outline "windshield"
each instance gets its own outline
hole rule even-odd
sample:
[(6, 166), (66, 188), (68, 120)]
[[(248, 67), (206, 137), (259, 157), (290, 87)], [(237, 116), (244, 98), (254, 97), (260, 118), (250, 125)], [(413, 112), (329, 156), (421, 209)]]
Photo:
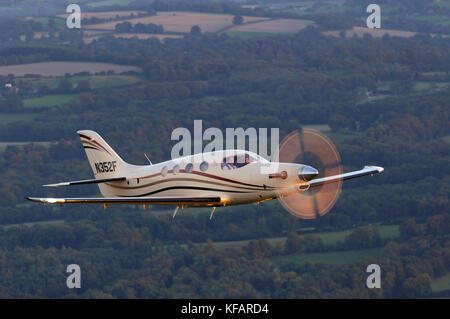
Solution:
[(221, 165), (222, 169), (227, 170), (231, 170), (240, 168), (254, 162), (267, 162), (267, 160), (256, 154), (247, 152), (245, 153), (240, 154), (224, 157), (224, 158)]

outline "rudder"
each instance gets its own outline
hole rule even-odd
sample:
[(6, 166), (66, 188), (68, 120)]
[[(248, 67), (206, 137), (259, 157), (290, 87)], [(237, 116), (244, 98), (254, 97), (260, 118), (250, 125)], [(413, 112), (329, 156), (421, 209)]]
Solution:
[(124, 175), (131, 165), (127, 164), (103, 139), (98, 133), (90, 130), (81, 130), (77, 132), (79, 136), (96, 179), (102, 179), (107, 178), (120, 177)]

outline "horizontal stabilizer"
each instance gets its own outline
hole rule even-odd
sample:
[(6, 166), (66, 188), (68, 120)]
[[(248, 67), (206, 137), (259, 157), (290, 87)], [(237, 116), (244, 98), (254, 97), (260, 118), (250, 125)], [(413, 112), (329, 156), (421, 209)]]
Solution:
[(373, 166), (365, 166), (363, 169), (338, 175), (331, 176), (322, 178), (314, 179), (307, 184), (309, 184), (311, 188), (318, 187), (323, 185), (337, 182), (347, 180), (364, 176), (368, 175), (372, 175), (377, 173), (381, 173), (384, 169), (383, 167)]
[(116, 177), (116, 178), (96, 179), (83, 180), (79, 181), (74, 181), (64, 182), (52, 184), (42, 185), (45, 187), (60, 187), (78, 185), (92, 184), (96, 184), (110, 182), (121, 181), (125, 181), (127, 177)]

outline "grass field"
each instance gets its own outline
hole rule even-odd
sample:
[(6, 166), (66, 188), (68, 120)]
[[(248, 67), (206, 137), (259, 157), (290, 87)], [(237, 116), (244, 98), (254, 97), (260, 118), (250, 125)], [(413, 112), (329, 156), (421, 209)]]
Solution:
[(328, 124), (310, 124), (308, 125), (302, 125), (302, 128), (308, 128), (316, 130), (322, 132), (328, 132), (332, 130)]
[(450, 135), (446, 135), (446, 136), (441, 137), (441, 139), (448, 143), (450, 143)]
[(280, 33), (260, 32), (253, 32), (235, 31), (225, 31), (224, 33), (232, 37), (236, 37), (244, 39), (254, 38), (257, 37), (262, 37), (271, 36), (278, 35), (276, 36), (286, 35), (286, 33)]
[(353, 132), (340, 132), (330, 131), (326, 131), (324, 132), (323, 132), (327, 137), (331, 139), (333, 143), (343, 143), (353, 138), (358, 137), (364, 136), (363, 133)]
[(416, 20), (430, 22), (437, 25), (442, 25), (444, 26), (449, 25), (449, 17), (444, 15), (440, 15), (433, 14), (429, 15), (424, 15), (419, 17), (415, 17), (414, 20)]
[(357, 102), (358, 105), (370, 102), (377, 100), (379, 100), (387, 98), (392, 96), (393, 95), (386, 94), (382, 94), (380, 95), (379, 95), (368, 97), (361, 101)]
[(0, 116), (0, 125), (3, 124), (7, 124), (15, 122), (24, 121), (33, 121), (36, 115), (37, 114), (7, 114), (1, 113)]
[[(55, 144), (58, 142), (33, 142), (29, 141), (31, 142), (0, 142), (0, 152), (5, 151), (8, 146), (14, 146), (19, 148), (23, 148), (24, 146), (32, 143), (32, 144), (46, 147), (48, 148), (49, 147), (53, 144)], [(17, 204), (16, 207), (22, 207), (17, 205), (25, 205), (29, 206), (29, 204), (27, 203), (20, 203), (22, 204)]]
[[(116, 24), (124, 21), (128, 21), (134, 25), (137, 23), (142, 23), (146, 24), (153, 23), (159, 25), (163, 25), (165, 32), (175, 32), (186, 33), (190, 32), (192, 26), (197, 25), (201, 28), (202, 32), (216, 32), (222, 29), (232, 26), (233, 15), (225, 14), (198, 13), (190, 12), (170, 11), (172, 12), (158, 12), (157, 15), (124, 20), (120, 20), (97, 24), (89, 25), (89, 29), (108, 30), (114, 30)], [(250, 17), (244, 16), (244, 22), (267, 20), (269, 18)]]
[(449, 88), (450, 88), (450, 83), (446, 82), (416, 82), (413, 87), (413, 90), (416, 91), (441, 90), (445, 90)]
[(23, 103), (25, 107), (38, 107), (55, 106), (59, 106), (64, 104), (70, 101), (76, 97), (78, 95), (72, 94), (64, 94), (60, 95), (58, 94), (55, 94), (51, 95), (47, 95), (40, 97), (27, 99), (23, 100)]
[(89, 2), (88, 7), (95, 8), (110, 6), (116, 5), (121, 6), (126, 6), (133, 0), (102, 0), (104, 1), (99, 1), (90, 3)]
[(116, 73), (120, 73), (130, 71), (141, 72), (140, 68), (132, 66), (118, 65), (108, 63), (86, 62), (65, 62), (55, 61), (53, 62), (46, 62), (26, 64), (2, 66), (0, 68), (0, 75), (4, 75), (13, 74), (17, 77), (24, 76), (30, 74), (38, 74), (42, 76), (63, 76), (67, 73), (72, 74), (82, 72), (90, 72), (91, 74), (100, 72), (113, 71)]
[[(384, 36), (384, 35), (388, 35), (394, 37), (400, 37), (409, 38), (415, 36), (417, 32), (389, 29), (371, 29), (364, 27), (353, 27), (353, 29), (346, 31), (346, 38), (352, 38), (356, 36), (358, 37), (362, 37), (366, 34), (368, 34), (375, 38), (380, 38)], [(322, 34), (336, 36), (336, 37), (340, 36), (340, 31), (323, 31)], [(444, 38), (448, 38), (450, 35), (443, 35)], [(433, 37), (437, 34), (429, 34)]]
[[(32, 20), (37, 23), (39, 23), (41, 24), (43, 28), (47, 28), (49, 26), (50, 20), (53, 18), (45, 17), (29, 17), (31, 18), (27, 18), (27, 20)], [(58, 18), (54, 18), (54, 22), (56, 27), (64, 27), (66, 24), (65, 20), (57, 17)]]
[[(82, 19), (86, 19), (95, 17), (105, 19), (116, 18), (117, 16), (122, 17), (128, 17), (132, 15), (146, 14), (147, 12), (148, 11), (139, 10), (135, 10), (133, 11), (114, 11), (92, 12), (83, 12), (82, 10), (81, 15)], [(57, 15), (57, 17), (65, 19), (67, 18), (69, 14), (60, 14), (62, 15)]]
[(14, 227), (18, 227), (25, 226), (30, 227), (38, 225), (51, 225), (64, 224), (65, 222), (65, 220), (54, 220), (50, 221), (46, 221), (34, 222), (15, 224), (5, 225), (0, 225), (0, 227), (2, 227), (6, 229)]
[(301, 254), (276, 257), (270, 259), (275, 265), (279, 266), (282, 264), (290, 262), (297, 264), (301, 264), (307, 262), (321, 263), (328, 264), (343, 264), (359, 262), (360, 261), (367, 257), (381, 257), (385, 254), (383, 248), (376, 248), (372, 249), (353, 251), (344, 251), (324, 253), (307, 253)]
[[(124, 38), (128, 39), (136, 37), (137, 38), (141, 40), (144, 40), (152, 38), (156, 38), (162, 41), (169, 39), (182, 38), (183, 36), (184, 35), (164, 34), (154, 34), (132, 33), (117, 33), (119, 34), (114, 34), (112, 35), (116, 38)], [(106, 35), (104, 35), (103, 33), (103, 35), (88, 37), (84, 37), (83, 39), (84, 43), (90, 43), (94, 40), (98, 39)]]
[[(104, 87), (115, 87), (139, 83), (142, 80), (142, 76), (122, 75), (108, 75), (102, 76), (75, 76), (67, 78), (75, 85), (81, 81), (86, 80), (90, 83), (92, 89), (96, 89)], [(20, 82), (26, 82), (30, 83), (35, 87), (46, 86), (50, 89), (56, 89), (62, 77), (42, 77), (38, 78), (24, 77), (22, 78), (17, 78), (16, 80), (20, 87)]]
[[(349, 229), (349, 230), (329, 232), (315, 233), (311, 233), (318, 236), (320, 236), (323, 240), (324, 244), (327, 246), (335, 245), (338, 241), (343, 241), (345, 237), (354, 231), (354, 229)], [(382, 226), (377, 226), (380, 232), (380, 236), (384, 239), (392, 239), (398, 237), (400, 234), (398, 225), (384, 225)], [(242, 241), (216, 242), (214, 244), (215, 248), (219, 250), (230, 248), (239, 248), (247, 245), (251, 240), (244, 240)], [(278, 237), (274, 238), (265, 238), (268, 242), (272, 244), (273, 246), (279, 244), (284, 245), (287, 237)]]
[(309, 26), (314, 24), (314, 22), (308, 20), (286, 19), (277, 19), (275, 20), (271, 20), (259, 22), (245, 24), (234, 26), (227, 31), (232, 32), (243, 32), (270, 33), (268, 34), (274, 33), (278, 34), (281, 33), (295, 33)]
[(42, 142), (44, 141), (38, 142), (34, 142), (30, 141), (28, 142), (0, 142), (0, 147), (15, 146), (23, 146), (31, 143), (37, 145), (43, 146), (47, 146), (47, 147), (53, 144), (58, 143), (56, 142), (52, 142), (48, 141)]
[[(366, 34), (370, 34), (373, 37), (379, 38), (387, 34), (391, 36), (402, 37), (408, 37), (406, 38), (412, 37), (417, 34), (415, 32), (405, 31), (385, 29), (371, 29), (363, 27), (354, 27), (353, 29), (346, 32), (346, 37), (351, 38), (355, 36), (362, 37)], [(322, 34), (336, 36), (340, 36), (340, 31), (323, 31)]]
[(438, 278), (433, 279), (431, 285), (432, 292), (437, 293), (442, 292), (448, 290), (450, 291), (450, 273), (446, 275)]

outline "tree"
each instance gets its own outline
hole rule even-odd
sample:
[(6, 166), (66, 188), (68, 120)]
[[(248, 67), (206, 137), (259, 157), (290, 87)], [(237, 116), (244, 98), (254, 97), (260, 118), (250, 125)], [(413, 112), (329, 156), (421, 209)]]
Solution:
[(350, 234), (344, 238), (344, 244), (347, 249), (360, 249), (371, 248), (379, 246), (382, 242), (380, 234), (378, 228), (374, 227), (363, 226), (358, 228)]
[(193, 25), (190, 31), (190, 33), (193, 35), (201, 35), (202, 33), (202, 32), (199, 26), (197, 25)]
[(157, 14), (156, 10), (154, 8), (150, 7), (147, 9), (147, 14), (151, 16), (153, 16)]
[(263, 239), (259, 240), (254, 240), (250, 241), (248, 245), (244, 248), (252, 258), (259, 257), (270, 256), (272, 251), (272, 247), (270, 243), (266, 240)]
[(435, 235), (441, 235), (448, 234), (450, 231), (450, 215), (448, 214), (441, 214), (433, 216), (432, 216), (427, 219), (426, 224), (426, 228), (428, 233)]
[(322, 237), (315, 235), (306, 235), (304, 239), (304, 243), (305, 251), (308, 252), (320, 252), (324, 250), (325, 246)]
[(74, 91), (77, 93), (80, 93), (87, 92), (91, 91), (91, 86), (89, 82), (90, 81), (85, 80), (81, 80), (83, 81), (80, 81)]
[(2, 100), (0, 100), (0, 111), (8, 113), (14, 112), (23, 107), (23, 104), (22, 99), (20, 95), (14, 92), (15, 93), (12, 92), (7, 95), (6, 99)]
[(71, 93), (72, 89), (72, 83), (66, 78), (62, 78), (64, 79), (61, 79), (56, 90), (58, 92), (56, 93), (66, 94)]
[(134, 25), (133, 31), (137, 33), (146, 33), (147, 29), (145, 25), (146, 24), (140, 23), (138, 23)]
[(237, 15), (233, 17), (233, 24), (238, 25), (242, 24), (244, 22), (244, 18), (240, 15)]
[(413, 237), (418, 235), (421, 233), (421, 229), (419, 225), (417, 225), (416, 220), (413, 218), (405, 220), (400, 227), (400, 231), (401, 237), (405, 239)]
[(414, 277), (407, 278), (403, 283), (403, 292), (405, 296), (411, 298), (428, 297), (431, 292), (431, 286), (432, 278), (427, 274), (421, 274)]
[(342, 129), (349, 126), (349, 122), (347, 118), (344, 116), (340, 114), (337, 114), (332, 116), (329, 122), (329, 126), (334, 130), (337, 130)]
[(124, 21), (124, 22), (116, 24), (115, 27), (116, 32), (122, 33), (126, 33), (131, 32), (133, 28), (132, 24), (128, 21)]
[(304, 242), (303, 238), (296, 233), (294, 232), (290, 232), (287, 237), (287, 239), (285, 245), (285, 249), (286, 253), (291, 254), (295, 253), (302, 252), (304, 248)]

